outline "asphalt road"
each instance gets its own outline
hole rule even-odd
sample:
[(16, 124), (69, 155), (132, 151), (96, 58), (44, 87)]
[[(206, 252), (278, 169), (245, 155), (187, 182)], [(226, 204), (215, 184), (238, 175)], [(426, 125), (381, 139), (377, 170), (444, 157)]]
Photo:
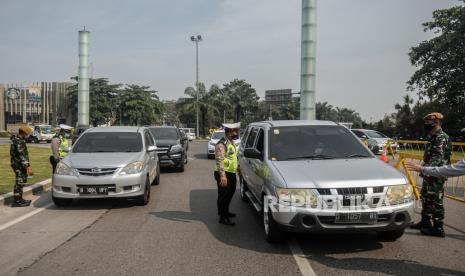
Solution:
[(217, 224), (216, 203), (216, 187), (212, 175), (213, 161), (205, 158), (206, 142), (191, 142), (189, 162), (184, 173), (163, 171), (160, 186), (153, 186), (151, 202), (146, 207), (134, 206), (130, 201), (118, 200), (82, 200), (67, 208), (56, 208), (50, 201), (49, 192), (35, 197), (34, 206), (24, 209), (7, 207), (0, 210), (0, 275), (105, 275), (301, 275), (314, 271), (318, 275), (364, 275), (368, 274), (405, 275), (465, 275), (465, 221), (463, 213), (465, 205), (447, 199), (446, 229), (448, 236), (444, 239), (423, 236), (411, 229), (397, 242), (379, 242), (374, 235), (292, 235), (287, 243), (269, 245), (264, 239), (260, 218), (251, 205), (243, 203), (237, 193), (232, 203), (232, 211), (238, 214), (235, 228)]

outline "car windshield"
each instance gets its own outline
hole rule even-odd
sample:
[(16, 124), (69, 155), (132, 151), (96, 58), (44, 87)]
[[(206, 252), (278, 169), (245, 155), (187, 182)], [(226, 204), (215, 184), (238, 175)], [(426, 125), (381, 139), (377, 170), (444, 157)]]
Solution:
[(142, 151), (142, 138), (140, 133), (130, 132), (94, 132), (83, 134), (81, 138), (78, 140), (73, 148), (73, 153), (84, 153), (107, 152), (138, 152)]
[(383, 134), (377, 131), (369, 130), (370, 131), (366, 131), (367, 136), (371, 138), (386, 138), (388, 137)]
[(174, 140), (179, 139), (178, 132), (175, 128), (151, 128), (150, 130), (152, 134), (155, 138), (157, 140)]
[(348, 129), (342, 126), (289, 126), (287, 127), (276, 127), (271, 129), (269, 134), (270, 138), (270, 155), (272, 160), (279, 161), (298, 159), (325, 159), (348, 158), (353, 158), (372, 157), (368, 149), (355, 138)]
[(53, 134), (54, 132), (53, 128), (51, 127), (40, 127), (40, 132), (43, 134)]
[(224, 137), (224, 132), (214, 132), (212, 135), (211, 139), (216, 140), (218, 140)]

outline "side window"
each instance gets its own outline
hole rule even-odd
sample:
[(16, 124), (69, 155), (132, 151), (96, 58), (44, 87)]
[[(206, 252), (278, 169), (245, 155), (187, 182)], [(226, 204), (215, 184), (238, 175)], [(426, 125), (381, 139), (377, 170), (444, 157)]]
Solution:
[(248, 127), (245, 131), (244, 135), (241, 138), (241, 148), (245, 148), (246, 140), (247, 142), (248, 135), (250, 131), (251, 127)]
[(362, 138), (363, 134), (361, 131), (353, 131), (353, 132), (357, 137)]
[(252, 148), (254, 147), (254, 143), (258, 133), (258, 129), (256, 128), (252, 128), (254, 129), (251, 129), (250, 133), (247, 138), (246, 144), (246, 148)]
[(260, 128), (257, 141), (256, 145), (256, 149), (260, 152), (263, 153), (264, 145), (264, 131), (265, 130), (261, 129)]
[(149, 146), (153, 146), (154, 144), (152, 136), (146, 131), (144, 137), (145, 135), (145, 140), (146, 148), (148, 149)]

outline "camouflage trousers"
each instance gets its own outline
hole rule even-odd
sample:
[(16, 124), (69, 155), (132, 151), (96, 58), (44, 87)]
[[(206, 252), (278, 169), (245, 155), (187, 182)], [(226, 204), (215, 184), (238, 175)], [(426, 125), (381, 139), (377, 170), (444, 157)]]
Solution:
[(22, 199), (23, 190), (23, 186), (27, 183), (28, 174), (27, 176), (27, 170), (23, 168), (18, 168), (12, 167), (13, 170), (15, 174), (15, 183), (13, 191), (14, 195), (14, 199), (15, 201), (21, 199)]
[(444, 186), (445, 180), (431, 177), (426, 177), (423, 179), (423, 183), (421, 191), (422, 209), (422, 216), (427, 216), (432, 218), (434, 223), (442, 223), (445, 216), (445, 212), (443, 203), (444, 191)]

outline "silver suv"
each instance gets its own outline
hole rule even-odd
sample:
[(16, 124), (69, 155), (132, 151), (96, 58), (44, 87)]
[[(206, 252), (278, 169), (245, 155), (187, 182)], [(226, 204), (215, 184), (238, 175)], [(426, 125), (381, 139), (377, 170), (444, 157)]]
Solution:
[(111, 127), (101, 128), (90, 128), (81, 135), (74, 145), (68, 156), (58, 163), (52, 182), (52, 199), (57, 206), (63, 206), (70, 205), (75, 198), (101, 198), (114, 197), (133, 198), (139, 205), (146, 205), (150, 198), (150, 184), (158, 185), (160, 181), (160, 169), (158, 160), (157, 149), (154, 138), (148, 129), (143, 127)]
[(256, 209), (263, 214), (263, 222), (265, 234), (268, 241), (273, 242), (283, 240), (285, 231), (296, 232), (321, 233), (343, 232), (377, 232), (379, 239), (395, 240), (403, 235), (405, 228), (410, 225), (414, 214), (414, 202), (412, 188), (403, 174), (376, 158), (352, 132), (344, 126), (329, 121), (270, 121), (250, 124), (245, 132), (239, 152), (239, 162), (242, 174), (240, 188), (242, 201), (251, 201)]

